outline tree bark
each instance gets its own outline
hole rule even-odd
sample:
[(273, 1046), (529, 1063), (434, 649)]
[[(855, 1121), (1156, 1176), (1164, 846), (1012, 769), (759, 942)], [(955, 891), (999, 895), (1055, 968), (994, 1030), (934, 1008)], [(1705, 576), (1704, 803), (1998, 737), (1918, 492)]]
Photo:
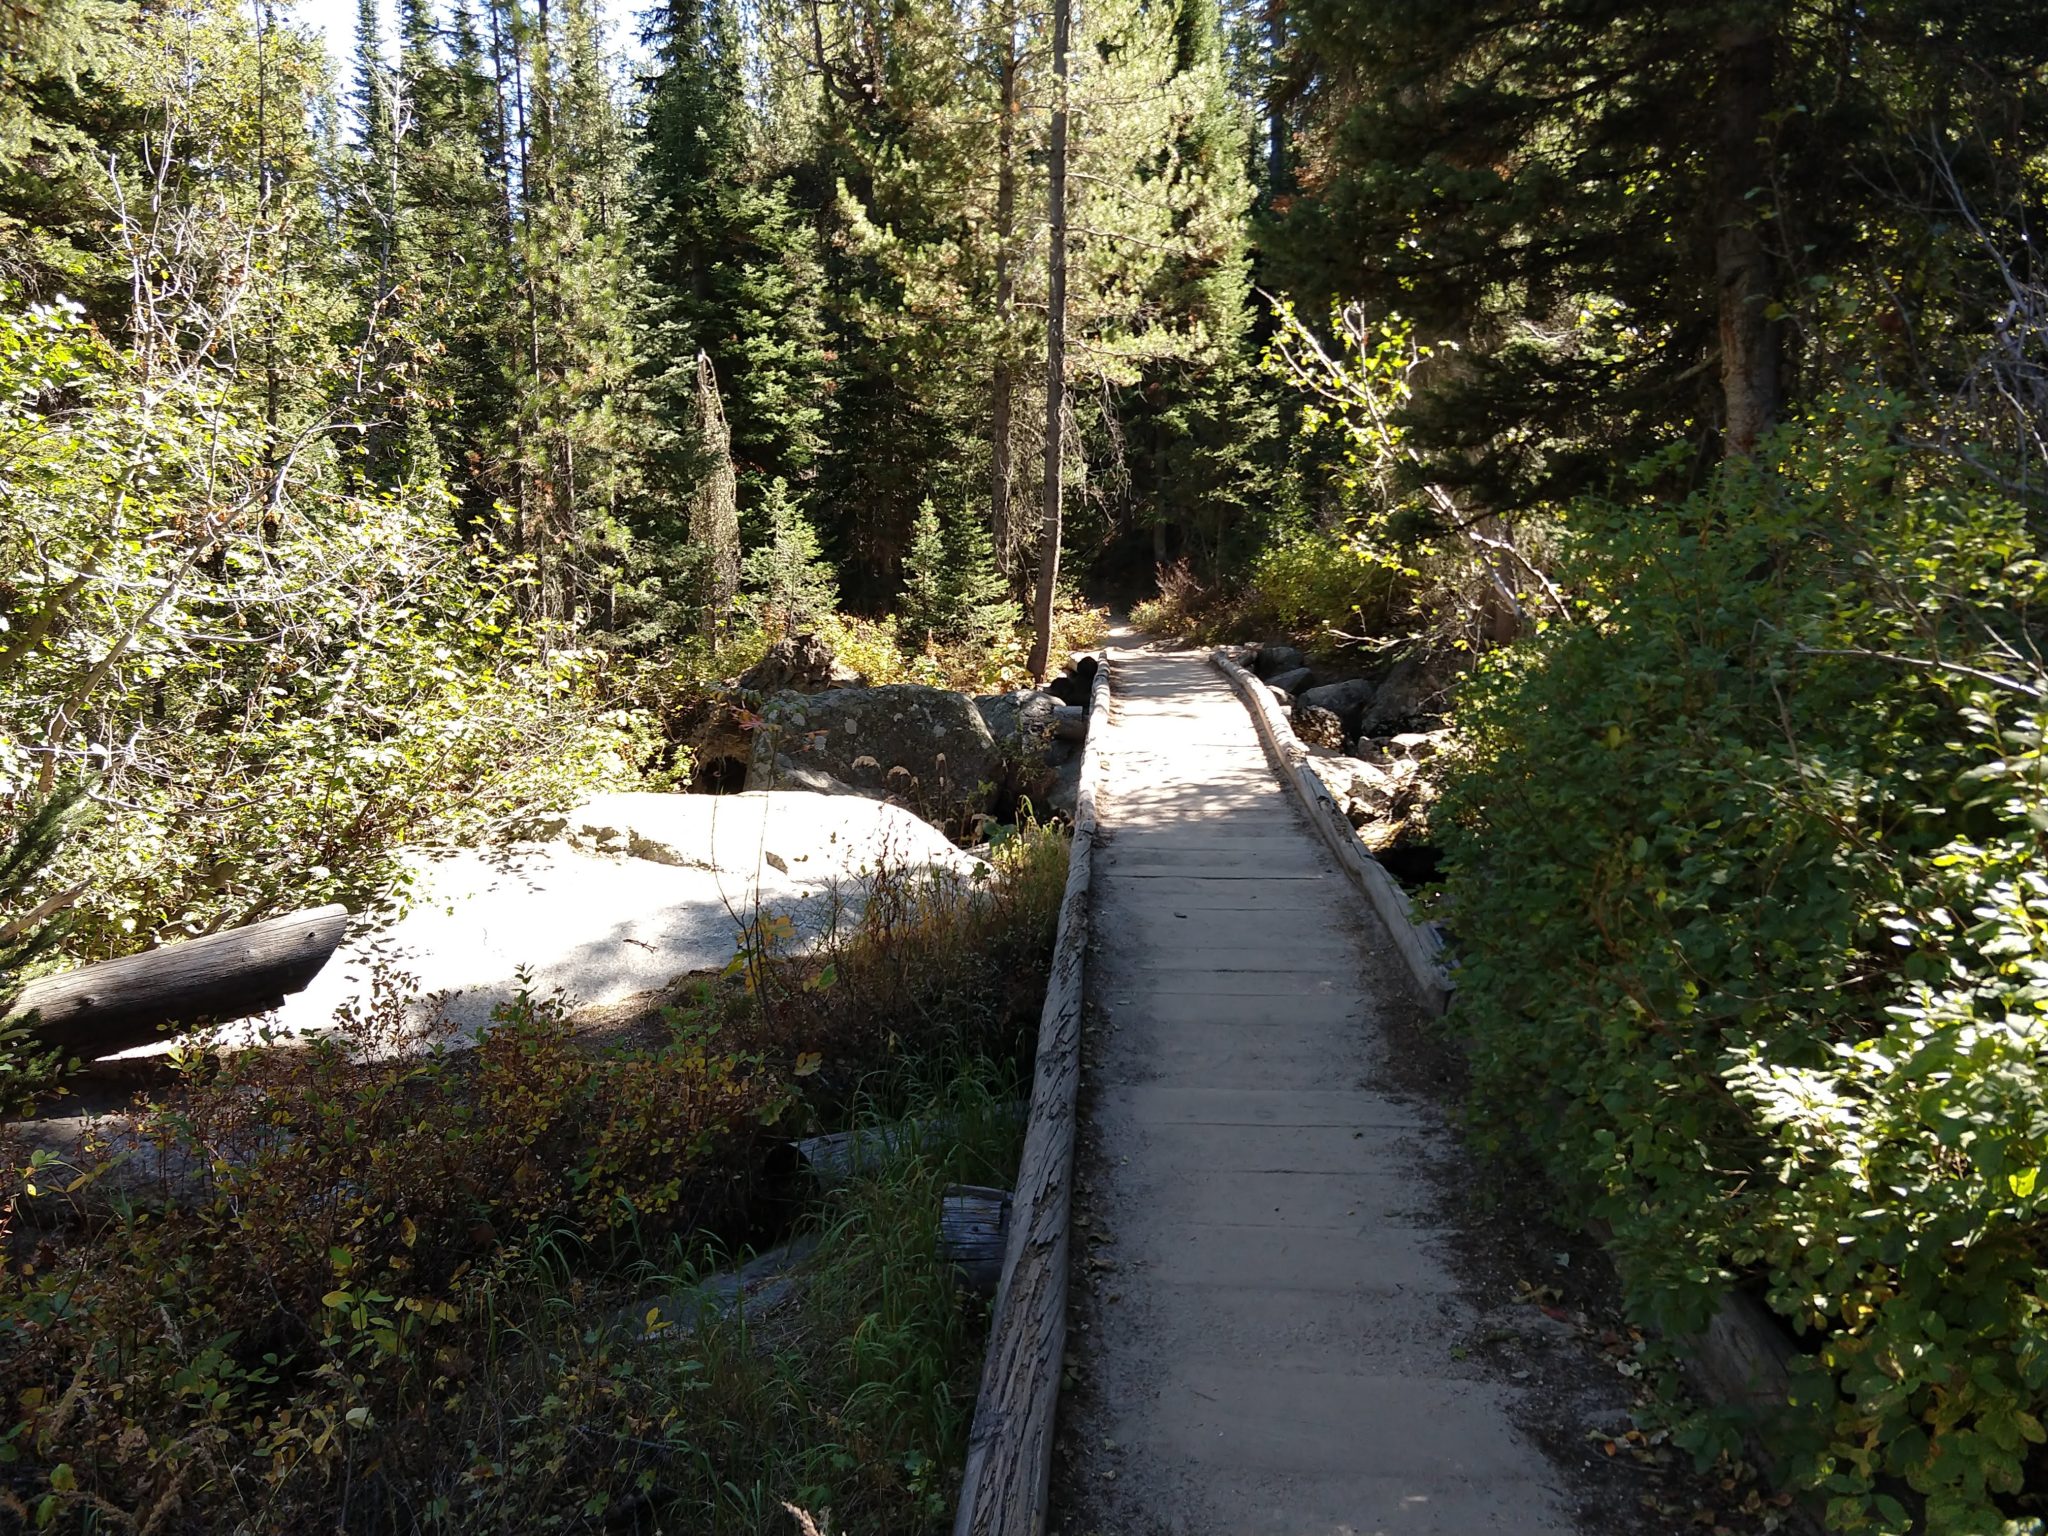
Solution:
[(998, 165), (995, 268), (997, 338), (992, 387), (992, 450), (991, 529), (999, 567), (1008, 575), (1013, 568), (1011, 429), (1013, 381), (1010, 347), (1015, 282), (1010, 253), (1015, 221), (1015, 126), (1017, 75), (1015, 4), (1013, 0), (1003, 7), (1000, 73), (1000, 118), (998, 128)]
[(1049, 149), (1048, 223), (1047, 360), (1044, 509), (1030, 672), (1040, 682), (1047, 676), (1062, 532), (1062, 476), (1064, 443), (1067, 220), (1066, 195), (1068, 144), (1068, 54), (1071, 20), (1071, 0), (1054, 0), (1053, 59), (1054, 101)]
[(1268, 0), (1266, 13), (1268, 58), (1267, 101), (1267, 122), (1268, 148), (1267, 180), (1269, 196), (1276, 197), (1286, 191), (1288, 182), (1286, 117), (1281, 84), (1285, 60), (1286, 0)]
[(8, 1020), (15, 1021), (35, 1015), (31, 1030), (43, 1042), (98, 1057), (152, 1041), (164, 1027), (201, 1021), (227, 1022), (278, 1006), (286, 995), (303, 990), (324, 966), (344, 935), (348, 913), (338, 905), (329, 905), (43, 978), (23, 986)]
[(1720, 40), (1716, 87), (1719, 141), (1714, 207), (1724, 454), (1747, 457), (1774, 421), (1779, 409), (1779, 325), (1768, 312), (1775, 295), (1773, 263), (1758, 224), (1763, 200), (1754, 194), (1768, 186), (1769, 168), (1765, 140), (1774, 84), (1774, 36), (1761, 22), (1746, 21), (1729, 29)]

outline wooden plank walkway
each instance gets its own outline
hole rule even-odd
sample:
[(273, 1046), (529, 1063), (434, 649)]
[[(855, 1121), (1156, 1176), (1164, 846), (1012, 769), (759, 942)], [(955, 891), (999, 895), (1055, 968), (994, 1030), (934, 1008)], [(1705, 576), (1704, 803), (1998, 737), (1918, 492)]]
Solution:
[(1242, 703), (1202, 656), (1129, 652), (1112, 657), (1113, 717), (1106, 737), (1089, 995), (1099, 1005), (1087, 1081), (1096, 1162), (1084, 1238), (1103, 1235), (1088, 1331), (1070, 1336), (1070, 1354), (1091, 1385), (1067, 1432), (1086, 1451), (1062, 1526), (1068, 1533), (1278, 1536), (1571, 1531), (1564, 1498), (1546, 1458), (1510, 1426), (1511, 1389), (1452, 1352), (1471, 1321), (1414, 1170), (1429, 1128), (1411, 1108), (1367, 1088), (1387, 1018), (1417, 1006), (1392, 946), (1277, 781)]

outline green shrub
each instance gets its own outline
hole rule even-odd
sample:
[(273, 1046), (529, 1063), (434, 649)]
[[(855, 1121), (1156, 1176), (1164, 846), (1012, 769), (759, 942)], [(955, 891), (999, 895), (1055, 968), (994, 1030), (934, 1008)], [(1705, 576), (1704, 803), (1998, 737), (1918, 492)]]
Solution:
[(1302, 532), (1282, 538), (1262, 551), (1252, 567), (1242, 607), (1242, 621), (1255, 629), (1307, 636), (1334, 630), (1356, 635), (1374, 635), (1389, 627), (1412, 572), (1379, 541), (1359, 530)]
[(33, 897), (80, 888), (67, 953), (88, 960), (253, 920), (276, 910), (339, 900), (361, 908), (383, 892), (399, 843), (485, 837), (634, 778), (645, 749), (645, 721), (607, 708), (593, 654), (568, 647), (562, 628), (534, 618), (535, 566), (456, 539), (447, 487), (429, 483), (381, 494), (336, 489), (338, 472), (269, 484), (262, 424), (239, 412), (231, 382), (198, 365), (167, 379), (107, 343), (71, 308), (0, 310), (0, 688), (0, 831), (21, 821), (61, 771), (89, 773), (100, 814), (54, 857)]
[(2036, 607), (2048, 582), (2024, 515), (1891, 446), (1888, 401), (1854, 401), (1787, 438), (1768, 463), (1726, 466), (1714, 486), (1681, 507), (1580, 507), (1566, 585), (1583, 596), (1585, 620), (1493, 657), (1467, 687), (1436, 825), (1448, 855), (1445, 903), (1463, 954), (1460, 1004), (1482, 1127), (1542, 1155), (1574, 1210), (1610, 1223), (1634, 1306), (1651, 1322), (1696, 1329), (1729, 1283), (1751, 1283), (1807, 1337), (1788, 1444), (1840, 1530), (1982, 1533), (2026, 1512), (2017, 1495), (2041, 1484), (2048, 1395), (2048, 1179), (2048, 901)]
[(1406, 562), (1421, 557), (1414, 551), (1399, 553), (1361, 526), (1345, 530), (1293, 531), (1264, 547), (1239, 583), (1204, 586), (1184, 559), (1157, 571), (1157, 596), (1133, 606), (1131, 621), (1141, 631), (1214, 643), (1260, 636), (1289, 635), (1317, 648), (1342, 645), (1352, 638), (1386, 633), (1411, 616), (1418, 571)]
[[(63, 1065), (62, 1053), (40, 1042), (33, 1029), (34, 1015), (18, 1020), (10, 1019), (20, 997), (19, 972), (60, 942), (69, 914), (48, 912), (52, 899), (34, 903), (27, 896), (64, 840), (83, 787), (68, 783), (35, 805), (14, 835), (0, 844), (0, 1117), (27, 1115), (56, 1082)], [(5, 1238), (9, 1223), (0, 1216), (0, 1240)]]

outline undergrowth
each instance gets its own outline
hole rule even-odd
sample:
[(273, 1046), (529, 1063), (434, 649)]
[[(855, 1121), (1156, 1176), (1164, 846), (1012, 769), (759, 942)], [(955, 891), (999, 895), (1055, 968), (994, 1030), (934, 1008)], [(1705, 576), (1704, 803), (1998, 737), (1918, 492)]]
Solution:
[(1733, 464), (1683, 507), (1581, 506), (1566, 571), (1582, 620), (1489, 659), (1464, 691), (1435, 828), (1449, 855), (1445, 899), (1463, 951), (1459, 1007), (1485, 1133), (1540, 1155), (1577, 1215), (1606, 1221), (1638, 1316), (1684, 1334), (1705, 1325), (1729, 1285), (1753, 1288), (1802, 1336), (1789, 1414), (1769, 1431), (1798, 1481), (1823, 1493), (1835, 1529), (1948, 1536), (2042, 1531), (2048, 1475), (2048, 1179), (2048, 944), (2045, 911), (2040, 601), (2047, 573), (2026, 511), (1899, 447), (1890, 401), (1850, 399), (1783, 435), (1759, 464)]
[[(138, 1114), (139, 1150), (70, 1164), (28, 1158), (6, 1205), (8, 1270), (0, 1283), (0, 1369), (10, 1388), (0, 1446), (0, 1509), (40, 1529), (183, 1531), (780, 1530), (783, 1499), (833, 1511), (838, 1529), (935, 1529), (949, 1507), (975, 1386), (979, 1305), (958, 1296), (934, 1249), (939, 1189), (950, 1180), (1006, 1184), (1017, 1130), (995, 1106), (1021, 1092), (1066, 866), (1060, 835), (1029, 828), (1000, 846), (991, 878), (976, 885), (886, 872), (871, 878), (865, 920), (809, 955), (786, 954), (787, 925), (767, 913), (748, 926), (732, 969), (625, 1044), (592, 1045), (550, 998), (518, 997), (474, 1048), (398, 1054), (405, 996), (393, 981), (325, 1043), (192, 1061), (186, 1081)], [(724, 1256), (796, 1222), (821, 1237), (793, 1304), (771, 1322), (646, 1317)], [(806, 1131), (907, 1114), (935, 1128), (844, 1189), (817, 1198), (773, 1151)]]

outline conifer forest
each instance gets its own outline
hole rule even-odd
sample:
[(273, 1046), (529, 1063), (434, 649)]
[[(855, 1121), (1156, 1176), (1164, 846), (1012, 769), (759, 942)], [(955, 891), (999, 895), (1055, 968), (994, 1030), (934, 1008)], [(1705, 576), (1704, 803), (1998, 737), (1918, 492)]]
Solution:
[[(0, 0), (0, 1531), (920, 1532), (953, 1529), (994, 1302), (937, 1259), (957, 1190), (1009, 1189), (1082, 807), (1091, 679), (1120, 646), (1224, 652), (1261, 678), (1359, 836), (1445, 943), (1444, 1112), (1490, 1197), (1586, 1239), (1600, 1267), (1524, 1293), (1621, 1343), (1634, 1426), (1589, 1453), (1665, 1490), (1586, 1536), (1689, 1530), (2041, 1536), (2048, 1524), (2048, 14), (2025, 0), (646, 0), (359, 0), (353, 23), (292, 0)], [(386, 966), (314, 1033), (222, 1034), (257, 1005), (163, 1011), (120, 1042), (59, 1016), (61, 977), (334, 910), (324, 949), (371, 963), (380, 933), (505, 898), (488, 873), (505, 858), (564, 882), (476, 1027), (436, 1013), (442, 970)], [(603, 959), (581, 999), (541, 984), (546, 932), (628, 902), (627, 882), (574, 884), (593, 847), (716, 933), (709, 960)], [(1784, 1344), (1788, 1385), (1770, 1401), (1716, 1405), (1694, 1390), (1687, 1354), (1734, 1295)], [(799, 1276), (762, 1317), (703, 1299), (774, 1253)], [(865, 699), (891, 711), (889, 746), (831, 761), (823, 739)], [(859, 869), (856, 910), (817, 917), (801, 861)], [(717, 847), (712, 805), (756, 805), (745, 857)], [(745, 866), (752, 905), (686, 885)]]

